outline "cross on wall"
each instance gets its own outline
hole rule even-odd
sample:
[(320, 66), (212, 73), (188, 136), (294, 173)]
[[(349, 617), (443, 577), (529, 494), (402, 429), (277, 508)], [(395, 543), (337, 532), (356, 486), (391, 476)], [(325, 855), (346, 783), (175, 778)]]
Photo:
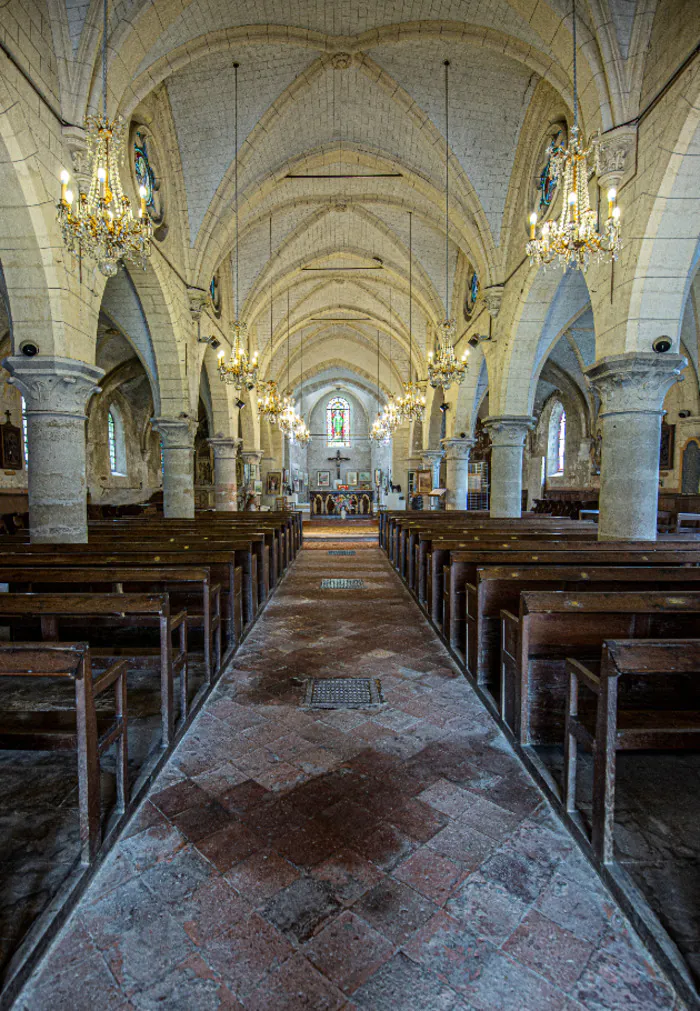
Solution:
[(341, 462), (350, 462), (350, 458), (342, 457), (338, 448), (336, 455), (332, 457), (327, 458), (328, 462), (335, 463), (337, 472), (337, 479), (340, 480), (340, 468)]

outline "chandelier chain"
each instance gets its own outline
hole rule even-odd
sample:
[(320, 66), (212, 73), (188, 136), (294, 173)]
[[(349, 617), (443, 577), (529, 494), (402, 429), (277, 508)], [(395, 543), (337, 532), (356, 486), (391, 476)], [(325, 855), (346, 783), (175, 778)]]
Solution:
[(445, 114), (445, 296), (446, 318), (450, 318), (449, 275), (449, 161), (450, 157), (449, 134), (449, 74), (450, 60), (444, 60), (445, 72)]

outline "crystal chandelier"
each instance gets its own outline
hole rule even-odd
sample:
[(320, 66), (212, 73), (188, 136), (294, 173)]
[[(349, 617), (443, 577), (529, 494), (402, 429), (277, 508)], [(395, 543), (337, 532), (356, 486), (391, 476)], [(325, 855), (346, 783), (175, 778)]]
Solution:
[[(278, 417), (277, 422), (279, 428), (286, 437), (292, 442), (297, 441), (299, 433), (304, 431), (306, 427), (303, 421), (295, 411), (293, 401), (290, 396), (286, 394), (282, 406), (282, 410)], [(287, 295), (287, 388), (290, 389), (290, 295), (288, 290)], [(300, 428), (303, 424), (304, 429)]]
[(88, 116), (85, 122), (88, 161), (91, 166), (88, 194), (79, 193), (74, 205), (74, 194), (68, 187), (70, 177), (66, 169), (60, 173), (61, 195), (57, 210), (57, 216), (65, 246), (77, 256), (86, 255), (95, 261), (102, 274), (108, 277), (116, 275), (120, 260), (127, 260), (145, 268), (151, 250), (152, 224), (146, 209), (146, 188), (140, 187), (140, 207), (136, 218), (133, 214), (130, 201), (123, 191), (119, 171), (119, 164), (124, 148), (124, 122), (120, 118), (110, 121), (107, 115), (107, 0), (103, 2), (102, 70), (103, 110), (101, 115)]
[[(378, 409), (376, 418), (369, 433), (370, 440), (382, 445), (388, 444), (391, 439), (391, 432), (386, 422), (386, 418)], [(379, 379), (380, 367), (380, 332), (377, 328), (377, 404), (379, 409), (380, 397), (380, 383)]]
[(587, 147), (581, 138), (578, 120), (576, 18), (576, 0), (573, 0), (573, 70), (574, 116), (569, 147), (556, 149), (552, 156), (553, 173), (562, 181), (563, 204), (559, 219), (544, 222), (537, 237), (537, 213), (530, 214), (530, 240), (525, 249), (532, 265), (547, 265), (557, 260), (566, 267), (571, 266), (586, 270), (591, 257), (615, 260), (621, 247), (620, 209), (616, 202), (617, 194), (613, 187), (608, 192), (608, 215), (603, 231), (599, 231), (598, 214), (590, 207), (589, 184), (589, 158), (592, 162), (593, 174), (598, 175), (599, 155), (596, 138)]
[(450, 388), (453, 382), (460, 386), (464, 382), (468, 370), (467, 359), (469, 351), (465, 351), (461, 361), (457, 360), (454, 348), (454, 339), (456, 323), (450, 316), (449, 267), (449, 166), (450, 154), (449, 131), (449, 60), (444, 60), (445, 86), (444, 90), (445, 100), (445, 298), (446, 318), (439, 324), (436, 353), (428, 352), (428, 380), (432, 388), (442, 387), (446, 391)]
[(412, 370), (412, 212), (409, 212), (409, 364), (409, 371), (408, 382), (404, 384), (404, 391), (402, 396), (398, 398), (397, 405), (399, 421), (415, 421), (423, 419), (426, 405), (426, 398), (418, 383), (413, 381)]
[[(282, 411), (282, 403), (276, 382), (271, 379), (258, 383), (258, 409), (260, 417), (267, 419), (271, 423), (276, 423)], [(273, 287), (271, 276), (270, 281), (270, 346), (269, 369), (272, 365), (273, 331)], [(272, 256), (272, 214), (269, 223), (269, 261), (271, 266)]]
[(219, 350), (219, 372), (221, 380), (233, 386), (238, 390), (245, 388), (251, 390), (256, 387), (258, 376), (258, 351), (254, 353), (252, 361), (249, 356), (248, 345), (248, 328), (246, 323), (240, 320), (239, 311), (239, 196), (238, 173), (239, 162), (238, 153), (238, 63), (234, 63), (234, 197), (235, 241), (235, 318), (231, 328), (231, 352), (228, 362), (225, 361), (225, 350)]

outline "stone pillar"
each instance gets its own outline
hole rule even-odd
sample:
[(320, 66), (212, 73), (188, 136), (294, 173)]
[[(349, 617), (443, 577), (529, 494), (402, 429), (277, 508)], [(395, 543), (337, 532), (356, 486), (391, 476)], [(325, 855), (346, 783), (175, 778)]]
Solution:
[(465, 438), (442, 439), (446, 460), (446, 510), (466, 510), (466, 503), (468, 480), (468, 469), (470, 452), (476, 440)]
[(195, 510), (194, 487), (194, 440), (198, 423), (192, 419), (170, 419), (158, 418), (151, 421), (153, 429), (160, 434), (163, 454), (163, 508), (165, 518), (193, 518)]
[(242, 440), (238, 438), (228, 438), (219, 436), (208, 440), (214, 454), (215, 486), (215, 510), (220, 511), (238, 511), (236, 466), (237, 452)]
[(526, 435), (536, 422), (531, 416), (520, 416), (504, 415), (485, 418), (484, 426), (488, 431), (491, 441), (490, 502), (490, 516), (497, 518), (507, 518), (520, 517), (522, 509), (522, 490), (523, 448)]
[(656, 540), (657, 527), (660, 432), (665, 395), (688, 363), (682, 355), (669, 353), (660, 355), (652, 352), (632, 352), (603, 358), (585, 370), (587, 379), (602, 401), (599, 416), (602, 432), (602, 447), (599, 510), (599, 540), (623, 539)]
[[(440, 487), (440, 468), (441, 462), (446, 453), (442, 449), (438, 450), (428, 450), (423, 452), (422, 457), (422, 468), (431, 470), (431, 489), (434, 490)], [(438, 509), (440, 504), (438, 496), (430, 499), (430, 505), (431, 509)]]
[(52, 356), (38, 356), (31, 358), (19, 355), (6, 358), (2, 365), (12, 374), (9, 382), (21, 392), (26, 404), (28, 447), (28, 486), (30, 533), (32, 543), (83, 543), (88, 540), (87, 523), (86, 441), (85, 427), (87, 402), (92, 394), (101, 390), (97, 384), (104, 375), (103, 369), (74, 359)]

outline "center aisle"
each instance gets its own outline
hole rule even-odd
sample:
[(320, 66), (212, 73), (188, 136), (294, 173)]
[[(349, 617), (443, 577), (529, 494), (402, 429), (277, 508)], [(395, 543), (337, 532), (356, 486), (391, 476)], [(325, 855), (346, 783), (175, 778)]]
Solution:
[[(34, 988), (17, 1003), (28, 1011), (100, 1009), (247, 1009), (251, 1011), (605, 1011), (681, 1008), (600, 883), (553, 817), (500, 734), (378, 549), (360, 549), (351, 557), (305, 548), (131, 825), (128, 836), (114, 850), (47, 959)], [(370, 710), (303, 710), (306, 677), (379, 678), (386, 705)], [(325, 577), (363, 579), (362, 589), (320, 589)]]

